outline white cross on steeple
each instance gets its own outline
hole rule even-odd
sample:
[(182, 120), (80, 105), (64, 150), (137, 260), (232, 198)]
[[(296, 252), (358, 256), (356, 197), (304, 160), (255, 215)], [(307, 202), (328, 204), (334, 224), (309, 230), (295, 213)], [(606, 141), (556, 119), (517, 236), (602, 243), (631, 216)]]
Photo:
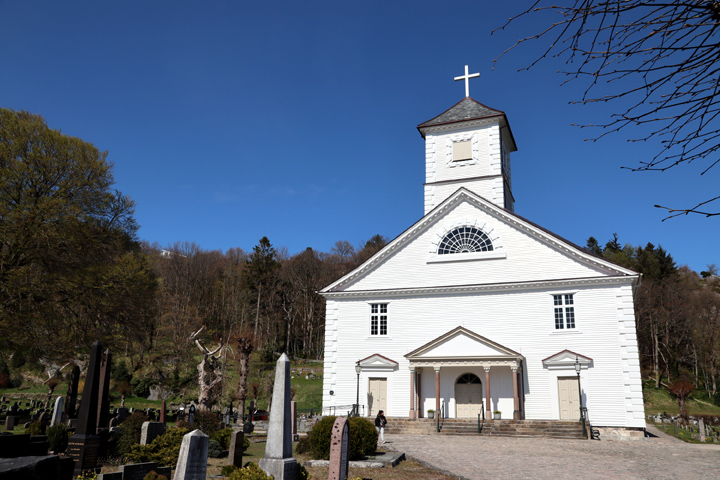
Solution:
[(454, 81), (465, 80), (465, 85), (466, 97), (469, 97), (469, 79), (479, 77), (480, 73), (468, 74), (468, 65), (465, 65), (465, 75), (456, 77), (455, 76)]

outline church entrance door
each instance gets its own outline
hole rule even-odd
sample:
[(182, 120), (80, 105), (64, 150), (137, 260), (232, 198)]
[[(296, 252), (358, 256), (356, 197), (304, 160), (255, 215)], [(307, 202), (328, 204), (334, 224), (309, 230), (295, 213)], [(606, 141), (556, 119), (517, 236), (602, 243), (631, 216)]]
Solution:
[(455, 386), (456, 418), (477, 418), (477, 415), (481, 413), (483, 393), (481, 380), (476, 375), (468, 373), (460, 376), (457, 381)]
[[(369, 378), (368, 403), (368, 415), (371, 417), (375, 417), (380, 410), (387, 410), (387, 378)], [(387, 412), (385, 412), (386, 416)]]
[(559, 414), (560, 420), (579, 420), (580, 412), (578, 385), (577, 377), (559, 377), (558, 380), (559, 406)]

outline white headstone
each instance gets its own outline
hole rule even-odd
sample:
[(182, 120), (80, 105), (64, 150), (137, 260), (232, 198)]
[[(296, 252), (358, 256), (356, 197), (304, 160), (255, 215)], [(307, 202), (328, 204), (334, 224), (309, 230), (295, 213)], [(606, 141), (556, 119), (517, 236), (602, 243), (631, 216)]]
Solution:
[(173, 480), (205, 480), (207, 468), (209, 437), (197, 429), (183, 436), (183, 438)]
[(64, 396), (58, 396), (54, 407), (53, 414), (50, 425), (51, 426), (61, 423), (62, 419), (63, 410), (64, 404)]
[(283, 354), (277, 362), (276, 366), (275, 379), (269, 422), (265, 456), (259, 462), (260, 468), (268, 474), (273, 476), (275, 480), (296, 480), (297, 461), (292, 457), (292, 429), (290, 379), (290, 364), (287, 355)]

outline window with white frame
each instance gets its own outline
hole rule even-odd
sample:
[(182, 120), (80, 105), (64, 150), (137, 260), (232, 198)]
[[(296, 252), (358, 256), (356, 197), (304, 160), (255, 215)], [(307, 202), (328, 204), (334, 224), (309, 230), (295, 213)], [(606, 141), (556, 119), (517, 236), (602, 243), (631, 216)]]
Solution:
[(481, 230), (473, 226), (461, 226), (447, 233), (441, 242), (438, 248), (438, 255), (481, 252), (493, 251), (493, 246), (489, 237)]
[(554, 306), (555, 330), (568, 329), (575, 329), (574, 299), (572, 294), (557, 294), (553, 296)]
[(371, 309), (370, 324), (370, 334), (373, 336), (386, 336), (388, 333), (387, 304), (377, 303), (379, 304), (370, 304)]

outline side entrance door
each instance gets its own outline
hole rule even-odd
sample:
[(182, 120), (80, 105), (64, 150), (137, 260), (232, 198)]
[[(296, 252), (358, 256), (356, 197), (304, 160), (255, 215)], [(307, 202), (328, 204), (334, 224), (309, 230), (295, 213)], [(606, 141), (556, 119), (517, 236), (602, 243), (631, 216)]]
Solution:
[(369, 378), (368, 403), (368, 416), (375, 417), (380, 410), (384, 410), (387, 417), (387, 378)]
[(559, 414), (560, 420), (570, 420), (577, 421), (580, 417), (580, 410), (578, 384), (577, 377), (559, 377), (558, 382)]

